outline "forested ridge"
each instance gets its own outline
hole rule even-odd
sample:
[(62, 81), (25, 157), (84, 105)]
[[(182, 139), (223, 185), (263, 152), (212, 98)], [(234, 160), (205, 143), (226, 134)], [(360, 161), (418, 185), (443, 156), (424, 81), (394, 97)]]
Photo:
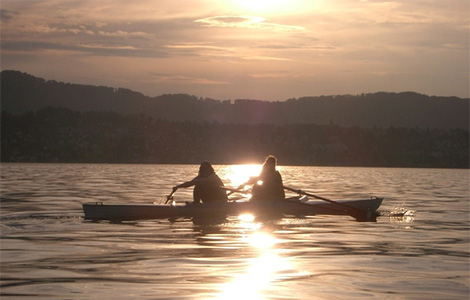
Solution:
[(152, 97), (127, 89), (74, 84), (41, 79), (18, 71), (1, 71), (1, 99), (2, 111), (14, 114), (20, 114), (48, 107), (61, 107), (83, 112), (90, 111), (107, 111), (126, 115), (143, 113), (155, 119), (174, 121), (215, 122), (227, 124), (269, 124), (273, 125), (296, 124), (336, 125), (343, 127), (358, 126), (362, 128), (387, 128), (392, 127), (443, 129), (469, 129), (469, 119), (470, 99), (463, 99), (455, 97), (438, 97), (424, 95), (412, 92), (394, 93), (381, 92), (357, 95), (336, 95), (298, 98), (277, 102), (243, 99), (220, 100), (204, 98), (183, 94), (163, 95)]
[(72, 162), (95, 163), (199, 163), (205, 159), (220, 164), (259, 162), (269, 153), (278, 156), (281, 164), (292, 165), (414, 167), (469, 168), (469, 100), (453, 97), (432, 97), (411, 92), (307, 97), (277, 102), (254, 100), (216, 100), (181, 94), (151, 97), (126, 89), (73, 84), (46, 80), (16, 71), (1, 71), (1, 162)]
[(381, 128), (342, 127), (335, 125), (301, 124), (228, 124), (215, 122), (173, 121), (159, 119), (143, 114), (124, 115), (113, 112), (83, 112), (62, 108), (52, 107), (22, 114), (13, 114), (3, 111), (1, 118), (1, 162), (72, 162), (95, 163), (199, 163), (205, 159), (220, 164), (260, 162), (267, 153), (277, 155), (281, 164), (290, 165), (411, 167), (469, 168), (469, 131), (462, 129), (440, 129), (395, 127)]

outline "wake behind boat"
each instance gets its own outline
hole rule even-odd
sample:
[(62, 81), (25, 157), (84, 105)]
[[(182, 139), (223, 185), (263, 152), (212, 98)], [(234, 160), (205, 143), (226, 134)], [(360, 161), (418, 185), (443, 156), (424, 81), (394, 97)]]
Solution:
[(315, 201), (310, 201), (306, 202), (300, 201), (298, 197), (294, 197), (276, 201), (270, 201), (252, 202), (248, 201), (240, 202), (220, 202), (200, 204), (172, 205), (146, 204), (105, 204), (101, 202), (89, 203), (82, 204), (86, 220), (105, 220), (120, 221), (154, 219), (198, 218), (207, 218), (223, 216), (232, 216), (244, 214), (251, 214), (255, 216), (272, 215), (293, 216), (298, 217), (302, 216), (325, 215), (351, 215), (360, 221), (375, 219), (377, 210), (381, 204), (384, 198), (374, 197), (369, 199), (347, 200), (341, 200), (333, 202)]

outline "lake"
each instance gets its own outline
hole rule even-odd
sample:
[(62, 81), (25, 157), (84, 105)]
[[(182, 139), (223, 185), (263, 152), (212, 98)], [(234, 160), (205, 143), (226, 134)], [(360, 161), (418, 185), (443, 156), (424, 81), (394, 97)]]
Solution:
[[(222, 224), (197, 225), (190, 220), (154, 220), (114, 223), (83, 220), (82, 203), (100, 201), (106, 203), (162, 203), (175, 185), (195, 177), (198, 165), (31, 164), (4, 163), (1, 167), (1, 299), (284, 299), (470, 299), (469, 170), (434, 169), (310, 167), (279, 166), (286, 186), (297, 188), (334, 200), (378, 196), (385, 197), (376, 222), (357, 222), (349, 216), (314, 216), (302, 218), (286, 218), (260, 221), (247, 217), (230, 217)], [(227, 186), (236, 187), (245, 179), (259, 171), (259, 166), (214, 166)], [(178, 190), (175, 194), (176, 201), (191, 201), (192, 188)], [(407, 215), (393, 214), (406, 211)]]

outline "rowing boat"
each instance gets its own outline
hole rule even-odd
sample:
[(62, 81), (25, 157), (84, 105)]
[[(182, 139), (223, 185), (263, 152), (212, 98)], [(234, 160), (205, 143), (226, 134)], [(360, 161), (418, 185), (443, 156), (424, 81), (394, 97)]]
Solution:
[(352, 209), (365, 212), (364, 216), (367, 218), (373, 217), (383, 201), (383, 198), (373, 197), (368, 199), (350, 200), (341, 200), (335, 201), (343, 205), (318, 201), (313, 201), (303, 202), (297, 199), (290, 198), (277, 201), (252, 202), (248, 201), (240, 202), (221, 202), (217, 203), (174, 205), (144, 204), (105, 204), (101, 202), (88, 203), (82, 204), (86, 220), (133, 220), (156, 219), (166, 219), (225, 216), (247, 214), (251, 214), (256, 216), (279, 214), (286, 216), (340, 215), (350, 215), (351, 211), (347, 207), (348, 205)]
[(313, 201), (303, 202), (296, 197), (275, 201), (252, 202), (248, 201), (240, 202), (223, 202), (200, 204), (170, 205), (148, 204), (105, 204), (101, 202), (88, 203), (82, 204), (86, 220), (117, 220), (121, 221), (132, 220), (159, 219), (196, 218), (207, 218), (219, 216), (232, 216), (244, 214), (251, 214), (255, 216), (270, 215), (296, 216), (331, 215), (351, 215), (351, 211), (359, 211), (364, 212), (364, 219), (375, 218), (377, 210), (383, 201), (383, 198), (373, 197), (369, 199), (349, 200), (337, 200), (338, 204), (319, 201)]

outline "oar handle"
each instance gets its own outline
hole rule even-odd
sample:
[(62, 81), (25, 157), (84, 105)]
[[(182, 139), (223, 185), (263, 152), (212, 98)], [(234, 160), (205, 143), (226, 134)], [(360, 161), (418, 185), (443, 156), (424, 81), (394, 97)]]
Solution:
[(165, 197), (167, 197), (167, 198), (165, 202), (166, 205), (170, 200), (173, 200), (172, 194), (173, 195), (176, 191), (178, 189), (174, 188), (173, 188), (171, 193)]
[(237, 188), (233, 188), (222, 186), (219, 187), (224, 190), (228, 191), (230, 192), (226, 195), (230, 195), (234, 193), (246, 193), (244, 194), (250, 193), (246, 191), (241, 189), (245, 185), (242, 185)]

